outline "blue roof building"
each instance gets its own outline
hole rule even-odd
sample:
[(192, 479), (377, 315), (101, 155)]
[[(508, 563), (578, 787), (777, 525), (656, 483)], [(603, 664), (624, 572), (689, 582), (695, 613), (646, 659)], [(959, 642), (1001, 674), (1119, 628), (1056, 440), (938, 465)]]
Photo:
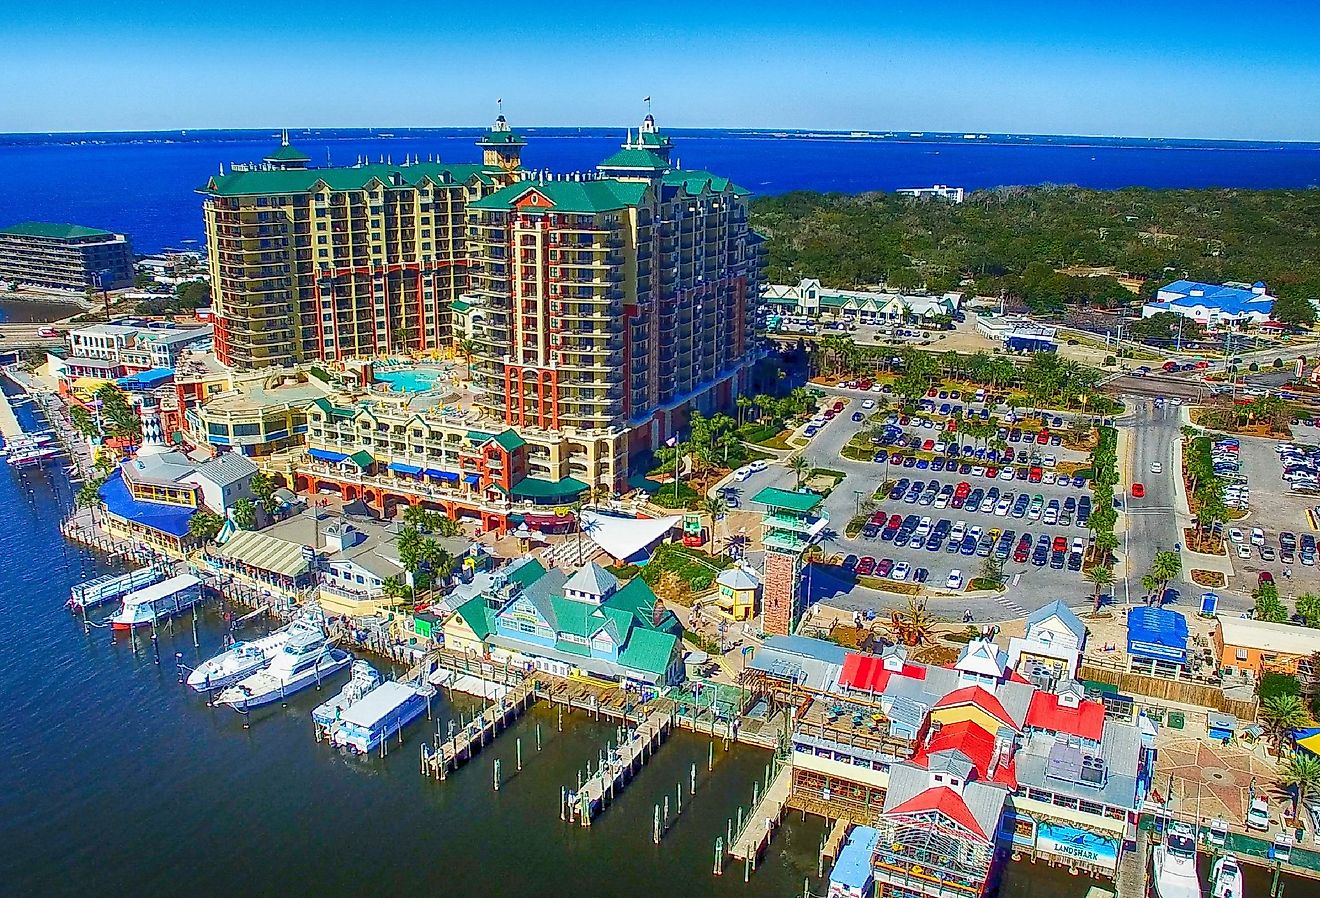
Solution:
[(1142, 606), (1130, 610), (1128, 618), (1127, 652), (1129, 656), (1129, 670), (1149, 675), (1177, 678), (1187, 659), (1188, 628), (1186, 620), (1181, 613), (1162, 608)]
[(870, 895), (873, 882), (872, 855), (878, 843), (879, 833), (876, 828), (858, 825), (851, 830), (830, 873), (829, 895), (841, 898), (863, 898)]
[(1178, 280), (1158, 289), (1155, 300), (1143, 306), (1143, 317), (1150, 317), (1161, 312), (1173, 312), (1194, 320), (1207, 327), (1219, 327), (1237, 325), (1258, 325), (1270, 320), (1275, 298), (1269, 294), (1263, 281), (1250, 286), (1230, 284), (1216, 285), (1184, 280)]

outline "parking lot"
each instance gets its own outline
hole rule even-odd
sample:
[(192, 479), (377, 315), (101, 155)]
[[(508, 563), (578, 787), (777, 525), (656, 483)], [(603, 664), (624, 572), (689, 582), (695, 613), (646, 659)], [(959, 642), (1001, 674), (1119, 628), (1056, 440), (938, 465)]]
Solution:
[[(1240, 591), (1249, 592), (1258, 584), (1261, 570), (1274, 577), (1283, 595), (1320, 590), (1320, 566), (1304, 563), (1301, 547), (1306, 537), (1315, 538), (1307, 514), (1307, 508), (1320, 503), (1320, 497), (1302, 495), (1294, 492), (1282, 478), (1283, 467), (1278, 449), (1283, 444), (1271, 439), (1239, 437), (1239, 455), (1242, 474), (1246, 476), (1249, 493), (1249, 512), (1243, 520), (1231, 523), (1228, 532), (1231, 538), (1235, 529), (1241, 533), (1241, 541), (1229, 540), (1236, 580), (1234, 584)], [(1291, 556), (1284, 551), (1285, 544), (1280, 541), (1280, 534), (1293, 534), (1296, 538)], [(1261, 530), (1256, 543), (1252, 544), (1252, 528)]]
[[(804, 454), (814, 466), (842, 470), (847, 476), (824, 501), (832, 525), (823, 549), (862, 576), (909, 583), (923, 578), (927, 591), (961, 590), (980, 575), (989, 555), (1001, 557), (1008, 590), (995, 601), (1001, 610), (1016, 616), (1049, 600), (1084, 601), (1090, 590), (1080, 573), (1082, 550), (1090, 541), (1079, 506), (1090, 502), (1090, 490), (1069, 476), (1066, 486), (1055, 473), (1058, 466), (1076, 467), (1086, 456), (1067, 447), (1031, 442), (1040, 463), (1049, 455), (1056, 466), (1005, 464), (983, 442), (944, 432), (938, 396), (933, 414), (894, 421), (889, 434), (918, 446), (876, 445), (881, 461), (849, 461), (838, 454), (854, 435), (884, 423), (889, 415), (861, 407), (874, 394), (844, 389), (830, 392), (849, 399), (844, 409), (814, 433)], [(813, 596), (848, 605), (893, 605), (895, 598), (854, 586), (855, 574), (842, 567), (818, 572), (819, 586), (812, 584)], [(746, 500), (765, 486), (793, 489), (796, 478), (785, 467), (774, 464), (735, 486)], [(884, 483), (889, 485), (871, 516), (872, 525), (850, 539), (845, 526)], [(1008, 444), (1018, 462), (1027, 446), (1025, 435)], [(947, 465), (951, 450), (957, 452), (956, 466)], [(964, 403), (964, 413), (983, 407)], [(943, 455), (935, 453), (935, 443), (943, 443)], [(945, 606), (959, 604), (950, 596)]]

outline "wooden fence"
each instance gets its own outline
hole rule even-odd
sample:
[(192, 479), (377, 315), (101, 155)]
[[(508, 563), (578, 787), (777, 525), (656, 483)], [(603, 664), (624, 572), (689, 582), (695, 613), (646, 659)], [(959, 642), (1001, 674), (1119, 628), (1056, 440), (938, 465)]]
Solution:
[(1234, 715), (1239, 721), (1252, 722), (1257, 718), (1257, 703), (1254, 699), (1249, 701), (1229, 699), (1218, 686), (1193, 682), (1167, 680), (1091, 664), (1085, 662), (1081, 667), (1079, 675), (1081, 679), (1114, 685), (1122, 694), (1137, 695), (1165, 702), (1211, 709)]

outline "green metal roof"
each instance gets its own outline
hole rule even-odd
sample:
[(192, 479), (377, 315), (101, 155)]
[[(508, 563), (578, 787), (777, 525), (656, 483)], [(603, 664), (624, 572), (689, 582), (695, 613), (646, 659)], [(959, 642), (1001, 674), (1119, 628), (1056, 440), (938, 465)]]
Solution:
[(495, 436), (494, 441), (507, 451), (511, 452), (521, 447), (526, 445), (526, 441), (522, 438), (513, 430), (509, 429)]
[(782, 508), (800, 512), (809, 512), (821, 504), (822, 497), (814, 493), (792, 492), (771, 487), (763, 489), (753, 497), (751, 501), (777, 508)]
[(51, 238), (56, 239), (68, 239), (92, 237), (109, 237), (116, 236), (111, 232), (101, 229), (71, 224), (38, 222), (24, 222), (0, 229), (0, 234)]
[(673, 634), (665, 632), (634, 627), (631, 631), (628, 640), (619, 656), (619, 663), (632, 670), (644, 671), (653, 675), (658, 679), (662, 679), (672, 660), (678, 640)]
[(533, 558), (509, 571), (507, 578), (508, 582), (524, 587), (537, 580), (546, 573), (546, 569), (539, 560)]
[(474, 179), (489, 184), (497, 170), (474, 164), (445, 164), (434, 161), (403, 166), (376, 164), (346, 167), (280, 170), (235, 171), (225, 175), (215, 175), (197, 192), (217, 196), (294, 194), (311, 192), (320, 183), (335, 191), (364, 189), (374, 181), (388, 188), (395, 188), (394, 176), (398, 174), (402, 187), (415, 188), (425, 181), (440, 187), (458, 187)]
[(349, 455), (346, 460), (351, 461), (361, 469), (365, 469), (374, 463), (374, 458), (367, 450), (360, 450)]
[(646, 194), (647, 184), (638, 182), (626, 182), (608, 178), (586, 181), (522, 181), (512, 184), (469, 204), (469, 209), (500, 210), (512, 210), (518, 201), (531, 192), (537, 192), (547, 199), (551, 205), (542, 208), (561, 212), (592, 213), (615, 211), (640, 205)]
[(317, 407), (327, 415), (341, 417), (352, 417), (356, 414), (353, 409), (336, 406), (326, 399), (321, 398), (312, 401), (312, 405)]
[(450, 306), (453, 311), (462, 313), (471, 310), (471, 305), (467, 302), (460, 299), (456, 299), (451, 302)]
[(670, 164), (658, 154), (648, 149), (634, 148), (624, 148), (611, 155), (600, 163), (597, 167), (603, 169), (667, 170), (671, 168)]
[(699, 195), (706, 189), (719, 194), (729, 188), (737, 196), (748, 196), (752, 192), (733, 183), (728, 179), (703, 170), (674, 170), (666, 173), (661, 180), (664, 185), (683, 189), (689, 195)]
[(493, 130), (486, 131), (478, 142), (478, 146), (487, 145), (525, 146), (526, 142), (520, 135), (508, 130)]
[(470, 600), (457, 608), (456, 612), (468, 626), (477, 638), (483, 640), (487, 638), (495, 630), (493, 617), (483, 597), (479, 596)]
[(517, 498), (538, 498), (561, 499), (570, 501), (589, 488), (587, 484), (572, 477), (565, 477), (553, 482), (531, 477), (527, 477), (512, 486), (510, 496)]
[(311, 157), (292, 146), (285, 144), (280, 146), (275, 150), (264, 157), (265, 160), (285, 162), (306, 161), (310, 161)]

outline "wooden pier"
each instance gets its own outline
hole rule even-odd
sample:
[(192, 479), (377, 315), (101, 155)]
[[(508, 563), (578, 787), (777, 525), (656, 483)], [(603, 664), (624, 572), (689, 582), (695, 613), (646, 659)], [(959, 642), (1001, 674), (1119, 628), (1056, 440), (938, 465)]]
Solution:
[(485, 708), (477, 717), (451, 736), (443, 739), (437, 736), (437, 743), (431, 747), (424, 743), (421, 748), (421, 774), (445, 781), (449, 773), (474, 757), (481, 749), (521, 716), (537, 698), (537, 687), (535, 681), (527, 681)]
[(791, 791), (792, 765), (784, 764), (751, 810), (741, 831), (736, 834), (729, 852), (732, 857), (745, 861), (750, 869), (754, 869), (760, 853), (769, 845), (775, 829), (782, 821)]
[(586, 827), (591, 826), (593, 817), (600, 813), (633, 778), (667, 738), (674, 724), (675, 716), (672, 705), (654, 709), (625, 739), (610, 755), (602, 766), (585, 781), (575, 793), (564, 790), (563, 799), (565, 806), (562, 816), (570, 822), (576, 821)]
[(1119, 895), (1143, 898), (1147, 893), (1147, 877), (1150, 866), (1150, 835), (1147, 830), (1138, 829), (1135, 849), (1126, 853), (1120, 861), (1115, 881)]

